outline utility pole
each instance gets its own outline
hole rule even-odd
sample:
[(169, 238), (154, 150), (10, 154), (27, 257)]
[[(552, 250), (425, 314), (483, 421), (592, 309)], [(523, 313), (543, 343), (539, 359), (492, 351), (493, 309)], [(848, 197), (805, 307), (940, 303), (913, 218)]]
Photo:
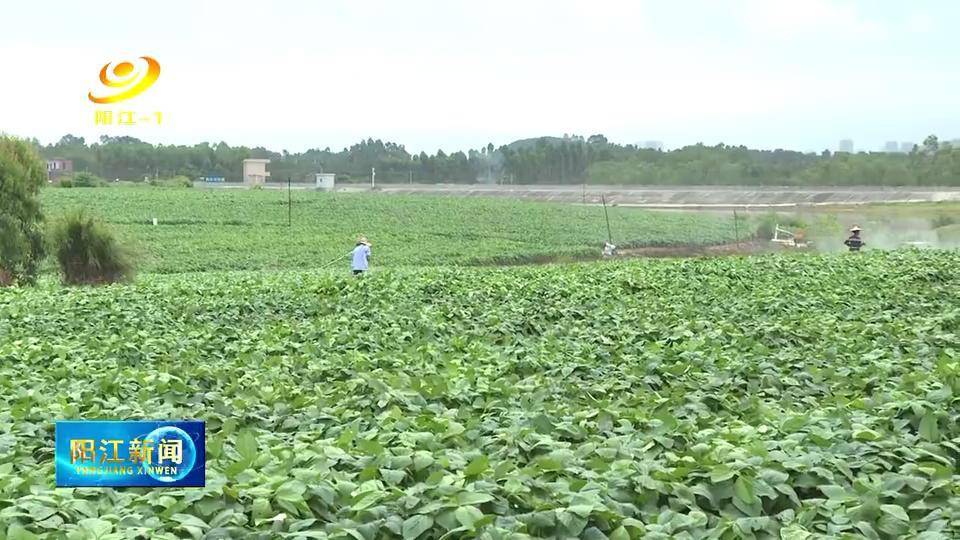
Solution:
[(290, 227), (292, 223), (292, 208), (291, 185), (291, 178), (292, 177), (288, 176), (288, 227)]
[(606, 221), (606, 225), (608, 234), (608, 242), (612, 244), (612, 236), (610, 228), (609, 219), (605, 202), (605, 197), (602, 193), (601, 198), (602, 202)]
[(407, 172), (409, 172), (409, 183), (412, 184), (412, 170)]
[(375, 167), (371, 167), (371, 189), (375, 189)]
[(739, 250), (740, 244), (739, 233), (738, 218), (736, 209), (733, 210), (734, 217), (735, 233), (737, 246)]

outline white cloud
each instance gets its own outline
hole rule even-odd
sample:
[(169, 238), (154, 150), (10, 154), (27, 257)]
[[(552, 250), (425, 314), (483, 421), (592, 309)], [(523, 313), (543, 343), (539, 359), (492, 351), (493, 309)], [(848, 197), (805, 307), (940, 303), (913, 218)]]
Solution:
[[(42, 11), (31, 4), (17, 4), (21, 21), (0, 35), (0, 129), (49, 141), (69, 132), (95, 139), (99, 134), (86, 93), (97, 84), (96, 72), (104, 62), (147, 54), (159, 59), (163, 70), (157, 84), (130, 106), (165, 113), (164, 126), (109, 130), (163, 143), (190, 143), (206, 140), (298, 150), (317, 145), (337, 148), (369, 135), (406, 143), (411, 150), (446, 150), (548, 133), (603, 133), (622, 141), (662, 139), (672, 144), (707, 139), (789, 146), (793, 140), (836, 139), (835, 131), (845, 131), (860, 142), (857, 126), (897, 116), (897, 125), (881, 126), (889, 138), (917, 124), (928, 131), (926, 117), (956, 122), (955, 74), (940, 55), (953, 43), (947, 27), (922, 15), (917, 7), (906, 5), (896, 13), (847, 2), (742, 0), (738, 4), (607, 1), (491, 1), (485, 4), (412, 0), (404, 2), (285, 2), (287, 9), (263, 10), (260, 3), (199, 3), (188, 20), (181, 13), (192, 4), (172, 0), (153, 11), (154, 27), (120, 26), (115, 33), (89, 33), (85, 24), (65, 24), (38, 35), (25, 23)], [(910, 25), (919, 33), (933, 26), (928, 37), (904, 32)], [(83, 23), (83, 11), (77, 8), (75, 18)]]
[(936, 27), (936, 23), (933, 17), (929, 13), (917, 12), (918, 13), (913, 13), (906, 19), (905, 26), (908, 31), (916, 33), (923, 34), (933, 31)]
[(808, 37), (812, 35), (828, 33), (833, 37), (866, 38), (877, 38), (886, 36), (888, 29), (882, 22), (873, 19), (861, 11), (851, 2), (839, 0), (743, 0), (741, 7), (744, 20), (751, 30), (772, 37), (787, 38)]

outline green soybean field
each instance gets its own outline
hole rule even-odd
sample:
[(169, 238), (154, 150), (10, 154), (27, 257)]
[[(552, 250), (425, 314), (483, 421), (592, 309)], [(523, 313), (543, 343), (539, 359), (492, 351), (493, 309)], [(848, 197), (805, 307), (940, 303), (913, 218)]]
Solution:
[[(607, 237), (605, 214), (601, 207), (489, 199), (317, 192), (296, 190), (289, 195), (280, 190), (170, 189), (143, 187), (113, 187), (97, 189), (44, 189), (42, 195), (43, 210), (52, 220), (70, 210), (82, 208), (106, 221), (124, 243), (134, 249), (140, 271), (165, 273), (214, 270), (269, 270), (318, 268), (342, 256), (352, 248), (358, 235), (367, 235), (374, 244), (374, 267), (415, 265), (424, 266), (488, 264), (598, 256)], [(696, 246), (734, 242), (738, 231), (731, 217), (655, 212), (611, 206), (608, 211), (613, 239), (620, 246)], [(748, 235), (746, 222), (738, 233)]]
[[(506, 539), (510, 538), (665, 539), (959, 538), (960, 521), (960, 252), (932, 251), (620, 262), (512, 268), (387, 268), (364, 279), (317, 271), (141, 274), (133, 284), (68, 289), (47, 278), (34, 288), (0, 289), (0, 538), (121, 538)], [(207, 421), (207, 487), (196, 489), (53, 489), (53, 420), (74, 418), (194, 418)], [(156, 263), (159, 270), (189, 266), (187, 250)], [(399, 198), (373, 202), (385, 212), (414, 204)], [(116, 218), (151, 232), (132, 211)], [(190, 235), (186, 225), (177, 234), (159, 233), (165, 242)], [(280, 207), (265, 193), (256, 208)]]

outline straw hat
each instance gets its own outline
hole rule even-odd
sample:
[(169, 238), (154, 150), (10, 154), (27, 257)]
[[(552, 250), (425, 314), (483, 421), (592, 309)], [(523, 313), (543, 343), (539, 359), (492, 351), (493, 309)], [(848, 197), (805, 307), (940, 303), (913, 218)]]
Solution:
[(363, 244), (369, 246), (371, 246), (370, 242), (369, 242), (365, 236), (360, 236), (358, 239), (358, 243)]
[(855, 225), (849, 229), (851, 233), (852, 232), (857, 232), (863, 230), (857, 225)]

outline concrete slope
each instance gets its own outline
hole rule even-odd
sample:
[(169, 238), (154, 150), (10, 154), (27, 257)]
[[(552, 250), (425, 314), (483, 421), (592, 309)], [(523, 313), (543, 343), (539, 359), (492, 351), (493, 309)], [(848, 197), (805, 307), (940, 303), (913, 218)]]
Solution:
[(819, 187), (693, 186), (647, 186), (639, 187), (605, 186), (496, 185), (461, 185), (383, 184), (377, 189), (385, 193), (414, 193), (459, 196), (484, 196), (594, 204), (601, 202), (601, 195), (611, 204), (660, 207), (713, 206), (777, 206), (863, 204), (885, 202), (925, 202), (960, 201), (960, 187), (879, 187), (875, 186), (853, 187)]

